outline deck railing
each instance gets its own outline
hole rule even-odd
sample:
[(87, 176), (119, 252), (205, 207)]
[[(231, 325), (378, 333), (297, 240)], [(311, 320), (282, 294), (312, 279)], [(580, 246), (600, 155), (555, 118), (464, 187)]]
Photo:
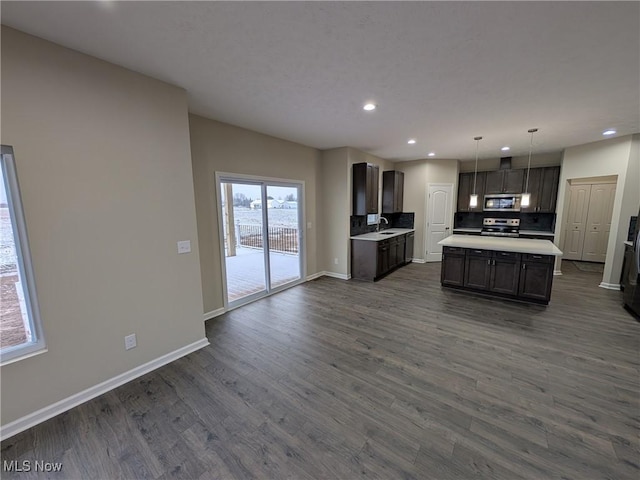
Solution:
[[(298, 229), (290, 227), (270, 226), (268, 229), (268, 238), (270, 251), (297, 254), (299, 250), (298, 241)], [(236, 239), (238, 246), (254, 248), (263, 248), (262, 226), (253, 224), (236, 224)]]

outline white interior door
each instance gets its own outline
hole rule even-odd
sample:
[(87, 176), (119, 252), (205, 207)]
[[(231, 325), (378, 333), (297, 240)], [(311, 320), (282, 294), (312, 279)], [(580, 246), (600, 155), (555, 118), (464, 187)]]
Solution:
[(570, 186), (570, 195), (567, 222), (565, 226), (565, 237), (563, 252), (563, 258), (569, 260), (581, 260), (582, 256), (589, 203), (591, 190), (591, 185), (574, 185)]
[(616, 189), (616, 184), (593, 184), (591, 187), (583, 250), (581, 260), (585, 261), (600, 262), (605, 262), (612, 215)]
[(426, 229), (427, 248), (426, 255), (426, 261), (433, 262), (442, 260), (442, 246), (437, 244), (439, 241), (450, 235), (452, 231), (451, 227), (453, 214), (452, 209), (453, 184), (429, 184), (427, 188)]

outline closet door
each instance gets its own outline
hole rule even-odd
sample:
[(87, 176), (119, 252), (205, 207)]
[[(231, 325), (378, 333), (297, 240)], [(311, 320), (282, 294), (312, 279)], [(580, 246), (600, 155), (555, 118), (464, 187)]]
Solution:
[(581, 260), (595, 262), (605, 262), (608, 242), (611, 224), (611, 220), (616, 189), (616, 184), (594, 184), (591, 187), (583, 250)]
[(563, 255), (563, 259), (572, 260), (581, 260), (582, 256), (587, 217), (590, 199), (591, 185), (572, 185), (570, 188), (570, 196), (568, 210), (567, 222), (565, 228)]

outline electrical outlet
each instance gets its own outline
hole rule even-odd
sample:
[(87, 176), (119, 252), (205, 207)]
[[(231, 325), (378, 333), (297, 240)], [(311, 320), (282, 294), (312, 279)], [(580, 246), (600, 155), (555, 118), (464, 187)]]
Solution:
[(132, 335), (125, 336), (125, 350), (129, 350), (136, 347), (137, 345), (136, 334), (130, 334)]
[(334, 257), (334, 264), (336, 265), (340, 264), (339, 263), (337, 256), (335, 259)]

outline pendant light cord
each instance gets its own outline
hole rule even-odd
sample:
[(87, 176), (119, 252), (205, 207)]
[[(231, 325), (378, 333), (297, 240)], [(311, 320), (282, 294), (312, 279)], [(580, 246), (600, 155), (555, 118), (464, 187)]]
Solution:
[(528, 187), (530, 168), (532, 152), (533, 144), (533, 137), (534, 133), (538, 131), (537, 127), (532, 129), (527, 130), (531, 134), (530, 141), (530, 145), (528, 162), (527, 175), (525, 188), (525, 192), (528, 192)]
[(476, 185), (477, 173), (478, 157), (479, 141), (483, 138), (480, 136), (476, 137), (474, 137), (474, 140), (476, 140), (476, 152), (475, 163), (474, 180), (474, 184), (473, 193), (475, 196), (476, 192)]

